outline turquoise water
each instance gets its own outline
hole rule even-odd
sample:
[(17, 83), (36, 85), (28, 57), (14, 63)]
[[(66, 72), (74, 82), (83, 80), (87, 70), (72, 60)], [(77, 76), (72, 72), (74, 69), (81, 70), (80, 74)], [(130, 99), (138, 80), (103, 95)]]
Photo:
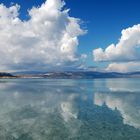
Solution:
[(46, 79), (1, 79), (0, 82), (0, 140), (140, 140), (140, 79), (109, 79), (87, 80), (68, 80), (52, 79), (54, 80)]

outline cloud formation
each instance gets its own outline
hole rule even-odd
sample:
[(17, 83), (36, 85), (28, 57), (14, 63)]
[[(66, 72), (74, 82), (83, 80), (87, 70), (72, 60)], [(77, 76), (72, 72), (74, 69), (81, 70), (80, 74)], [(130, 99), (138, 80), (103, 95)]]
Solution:
[(122, 35), (119, 41), (116, 45), (114, 44), (109, 45), (104, 51), (102, 48), (100, 48), (93, 50), (94, 61), (122, 61), (139, 61), (140, 59), (140, 28), (140, 24), (136, 25), (135, 25), (132, 27), (122, 30)]
[(134, 27), (130, 27), (126, 29), (122, 30), (121, 35), (122, 33), (121, 37), (119, 41), (116, 45), (114, 44), (109, 45), (105, 50), (101, 48), (96, 48), (98, 49), (93, 50), (93, 55), (95, 63), (96, 62), (107, 62), (111, 63), (104, 69), (107, 71), (121, 72), (125, 72), (140, 71), (140, 34), (140, 24), (136, 25), (132, 26)]
[(73, 63), (79, 60), (77, 53), (78, 40), (78, 36), (84, 34), (84, 31), (80, 27), (80, 19), (74, 18), (68, 15), (69, 10), (64, 10), (62, 9), (65, 4), (62, 0), (48, 0), (39, 7), (33, 7), (29, 12), (30, 19), (26, 21), (22, 21), (19, 16), (19, 12), (20, 6), (16, 4), (10, 7), (6, 7), (6, 6), (0, 3), (0, 31), (1, 29), (0, 36), (0, 63), (1, 69), (5, 70), (10, 69), (31, 69), (42, 68), (50, 66), (60, 66), (68, 64)]
[(130, 72), (134, 71), (132, 72), (140, 71), (140, 62), (127, 62), (125, 63), (112, 63), (107, 66), (106, 70), (109, 71), (126, 72)]

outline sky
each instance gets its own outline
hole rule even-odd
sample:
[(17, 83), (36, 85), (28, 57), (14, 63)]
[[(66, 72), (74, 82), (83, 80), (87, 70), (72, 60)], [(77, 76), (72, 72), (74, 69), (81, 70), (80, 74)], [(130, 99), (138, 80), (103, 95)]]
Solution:
[(29, 0), (28, 2), (24, 0), (0, 0), (0, 26), (1, 30), (0, 35), (0, 63), (1, 71), (36, 70), (78, 70), (82, 69), (84, 70), (107, 71), (127, 72), (132, 71), (140, 71), (140, 21), (140, 8), (139, 10), (140, 0), (67, 0), (63, 1), (59, 0)]

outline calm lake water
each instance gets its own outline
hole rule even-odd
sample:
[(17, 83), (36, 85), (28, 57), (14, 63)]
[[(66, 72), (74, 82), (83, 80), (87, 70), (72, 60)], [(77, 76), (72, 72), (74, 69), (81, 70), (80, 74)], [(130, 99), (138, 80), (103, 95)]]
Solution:
[(140, 79), (109, 79), (87, 80), (69, 80), (51, 79), (53, 80), (45, 79), (1, 79), (0, 82), (0, 140), (140, 140)]

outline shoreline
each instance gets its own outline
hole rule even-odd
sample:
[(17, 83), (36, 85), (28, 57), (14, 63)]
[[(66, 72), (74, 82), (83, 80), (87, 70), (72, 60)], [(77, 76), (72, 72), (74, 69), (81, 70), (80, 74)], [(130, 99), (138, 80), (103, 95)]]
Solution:
[(129, 79), (133, 78), (140, 79), (139, 75), (138, 77), (130, 77), (132, 76), (128, 77), (45, 77), (41, 76), (43, 77), (39, 76), (41, 77), (37, 76), (39, 77), (33, 76), (16, 76), (12, 77), (0, 77), (0, 79)]

